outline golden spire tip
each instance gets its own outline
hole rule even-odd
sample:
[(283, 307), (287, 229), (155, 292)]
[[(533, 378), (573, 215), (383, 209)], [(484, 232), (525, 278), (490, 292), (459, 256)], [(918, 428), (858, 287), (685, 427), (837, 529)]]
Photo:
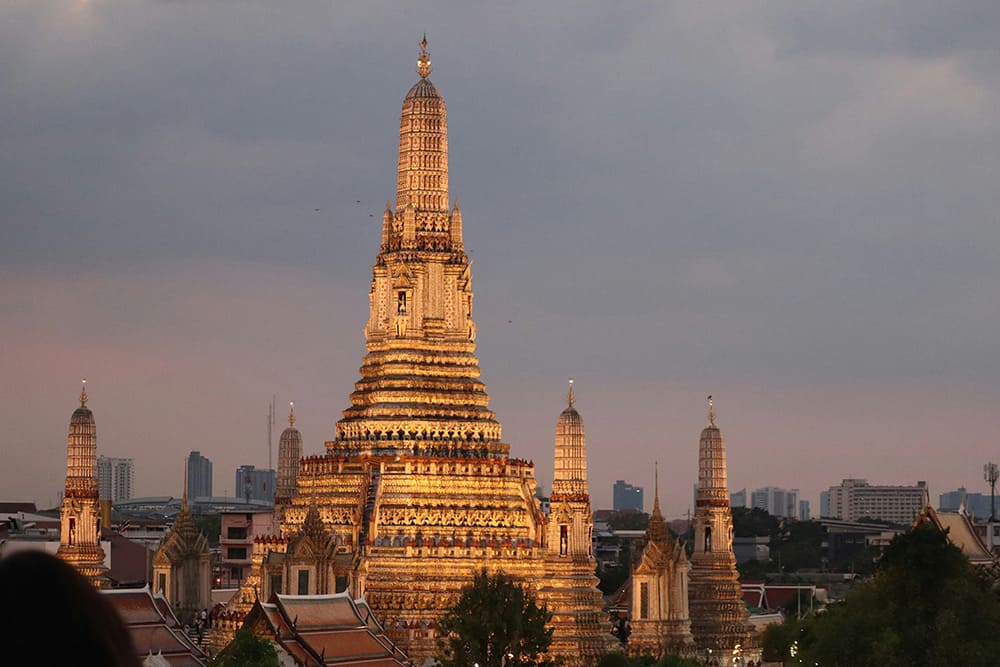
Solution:
[(709, 395), (707, 398), (708, 404), (708, 414), (709, 426), (715, 426), (715, 420), (714, 403), (713, 396)]
[(571, 409), (574, 405), (575, 401), (575, 395), (573, 386), (574, 382), (573, 378), (569, 378), (568, 404)]
[(85, 406), (87, 402), (88, 398), (86, 387), (86, 381), (85, 377), (82, 381), (82, 388), (80, 398), (81, 406)]
[(294, 426), (295, 422), (294, 407), (294, 401), (290, 401), (289, 406), (290, 404), (290, 413), (288, 418), (290, 426)]
[(431, 60), (427, 51), (427, 43), (426, 32), (420, 42), (421, 52), (417, 62), (417, 71), (424, 80), (431, 72)]

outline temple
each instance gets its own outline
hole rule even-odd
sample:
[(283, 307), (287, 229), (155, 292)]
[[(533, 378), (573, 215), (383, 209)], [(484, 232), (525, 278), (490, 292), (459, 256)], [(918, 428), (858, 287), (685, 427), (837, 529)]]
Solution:
[(279, 487), (282, 508), (281, 535), (259, 538), (254, 547), (253, 570), (234, 603), (243, 613), (272, 595), (345, 593), (366, 600), (385, 627), (386, 635), (417, 663), (437, 655), (437, 620), (457, 602), (462, 590), (480, 569), (501, 570), (525, 583), (553, 612), (556, 637), (551, 651), (572, 665), (594, 662), (606, 637), (590, 637), (601, 630), (601, 600), (589, 551), (590, 511), (586, 483), (582, 423), (571, 406), (557, 457), (568, 465), (555, 482), (564, 499), (566, 540), (547, 545), (549, 527), (535, 498), (534, 464), (511, 456), (481, 380), (475, 349), (472, 279), (458, 204), (449, 205), (447, 115), (445, 101), (429, 78), (432, 69), (424, 38), (417, 63), (419, 79), (402, 101), (395, 208), (387, 203), (371, 281), (365, 355), (353, 393), (324, 455), (302, 459), (294, 493)]
[(587, 477), (586, 441), (582, 417), (576, 409), (572, 378), (567, 399), (568, 404), (557, 420), (555, 440), (554, 472), (546, 544), (548, 548), (544, 578), (538, 589), (538, 596), (553, 612), (552, 622), (553, 634), (551, 652), (558, 655), (575, 656), (576, 663), (593, 664), (616, 644), (610, 633), (610, 624), (607, 614), (602, 613), (602, 596), (597, 587), (596, 562), (593, 556), (592, 539), (593, 522)]
[(302, 454), (302, 436), (299, 430), (295, 428), (295, 422), (294, 403), (290, 403), (290, 410), (288, 420), (289, 425), (281, 434), (279, 439), (278, 460), (278, 467), (275, 494), (275, 519), (280, 522), (283, 518), (285, 509), (291, 502), (292, 498), (296, 492), (296, 486)]
[(689, 586), (689, 601), (692, 632), (700, 652), (711, 662), (722, 665), (739, 664), (755, 657), (759, 659), (758, 639), (755, 630), (748, 622), (749, 614), (743, 600), (733, 547), (733, 523), (729, 499), (725, 441), (716, 423), (713, 400), (708, 396), (708, 423), (701, 433), (699, 444), (699, 466), (695, 513), (693, 519), (694, 539)]
[(60, 511), (60, 543), (56, 555), (74, 567), (96, 587), (101, 588), (107, 584), (107, 570), (104, 551), (100, 544), (101, 526), (101, 514), (98, 489), (96, 427), (93, 413), (87, 405), (86, 379), (80, 396), (80, 406), (73, 412), (70, 420), (67, 447), (67, 469), (64, 494)]
[(183, 622), (190, 622), (198, 611), (212, 607), (211, 592), (211, 554), (208, 540), (196, 525), (189, 509), (187, 493), (187, 466), (185, 461), (184, 491), (180, 510), (166, 538), (153, 557), (153, 577), (155, 593), (164, 597)]
[(692, 656), (696, 653), (691, 631), (688, 594), (688, 579), (690, 567), (683, 544), (672, 537), (660, 509), (657, 471), (656, 477), (654, 502), (646, 533), (646, 543), (632, 572), (629, 584), (630, 598), (631, 633), (628, 643), (628, 654), (636, 656), (649, 655), (660, 659), (668, 655)]

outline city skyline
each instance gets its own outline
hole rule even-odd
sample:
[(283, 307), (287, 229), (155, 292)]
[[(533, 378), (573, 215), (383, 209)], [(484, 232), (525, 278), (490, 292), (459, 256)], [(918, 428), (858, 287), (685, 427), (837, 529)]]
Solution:
[(660, 460), (661, 497), (667, 516), (681, 516), (689, 507), (706, 394), (714, 394), (729, 449), (730, 490), (781, 484), (811, 499), (843, 478), (863, 477), (878, 485), (927, 480), (932, 496), (962, 486), (982, 493), (981, 464), (996, 459), (1000, 367), (989, 332), (1000, 329), (990, 296), (1000, 284), (993, 175), (1000, 164), (1000, 123), (989, 111), (1000, 98), (988, 37), (1000, 23), (994, 9), (975, 5), (868, 14), (859, 5), (774, 11), (753, 3), (745, 8), (523, 8), (515, 20), (495, 8), (399, 10), (310, 7), (294, 17), (209, 6), (124, 8), (98, 3), (0, 7), (0, 78), (11, 92), (0, 118), (7, 128), (0, 166), (0, 304), (5, 314), (2, 417), (11, 427), (0, 485), (5, 496), (54, 502), (62, 485), (66, 424), (81, 377), (88, 376), (100, 454), (134, 458), (140, 495), (180, 495), (184, 455), (198, 448), (214, 461), (217, 488), (244, 462), (267, 468), (266, 409), (272, 395), (295, 402), (305, 455), (320, 453), (347, 401), (360, 361), (370, 263), (377, 252), (381, 209), (394, 190), (395, 119), (422, 31), (427, 30), (439, 85), (451, 109), (451, 197), (461, 200), (475, 277), (479, 352), (484, 380), (513, 455), (535, 460), (537, 481), (551, 485), (550, 447), (568, 376), (576, 377), (579, 411), (587, 421), (593, 506), (608, 508), (614, 479), (652, 489), (652, 461)]

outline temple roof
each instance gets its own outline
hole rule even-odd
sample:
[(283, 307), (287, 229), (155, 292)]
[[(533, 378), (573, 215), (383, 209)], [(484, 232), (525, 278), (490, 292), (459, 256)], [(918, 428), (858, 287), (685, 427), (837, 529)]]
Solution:
[(421, 79), (409, 89), (408, 93), (404, 99), (419, 98), (433, 98), (441, 100), (443, 103), (443, 98), (431, 81), (427, 79)]
[(111, 589), (102, 591), (124, 621), (132, 637), (137, 657), (141, 660), (150, 655), (161, 656), (171, 665), (199, 667), (205, 665), (205, 655), (190, 640), (185, 633), (182, 626), (170, 610), (169, 605), (161, 596), (153, 596), (147, 586), (140, 589)]
[(299, 663), (327, 665), (364, 665), (368, 667), (401, 667), (408, 659), (383, 633), (381, 627), (374, 623), (366, 603), (362, 601), (356, 602), (346, 593), (330, 595), (314, 595), (304, 596), (273, 594), (268, 604), (257, 601), (244, 623), (258, 634), (267, 636), (276, 642)]

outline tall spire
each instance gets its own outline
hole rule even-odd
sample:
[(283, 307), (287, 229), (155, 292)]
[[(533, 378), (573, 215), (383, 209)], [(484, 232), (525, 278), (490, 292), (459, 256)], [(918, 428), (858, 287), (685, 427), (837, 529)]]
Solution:
[(653, 512), (658, 514), (659, 510), (658, 482), (658, 461), (654, 461), (654, 499)]
[(425, 32), (420, 43), (421, 49), (421, 53), (417, 63), (417, 71), (420, 75), (422, 79), (426, 79), (432, 71), (431, 66), (431, 60), (427, 48), (428, 42)]
[(589, 495), (587, 479), (586, 444), (584, 426), (582, 418), (575, 408), (575, 392), (571, 378), (567, 397), (568, 407), (563, 410), (558, 419), (556, 428), (553, 495), (564, 494)]
[(296, 418), (294, 412), (294, 401), (290, 401), (289, 406), (290, 404), (290, 411), (288, 419), (289, 427), (294, 426)]
[(715, 420), (714, 403), (713, 396), (709, 395), (707, 398), (708, 406), (708, 425), (711, 427), (716, 427)]
[(72, 565), (98, 587), (102, 586), (105, 580), (104, 553), (100, 545), (101, 526), (97, 469), (97, 447), (94, 415), (86, 403), (88, 399), (84, 379), (80, 397), (80, 405), (72, 413), (69, 425), (67, 444), (67, 462), (64, 492), (60, 515), (60, 545), (56, 555)]
[(654, 463), (654, 502), (647, 528), (647, 537), (650, 542), (663, 543), (669, 541), (669, 533), (659, 505), (658, 484), (658, 461)]
[(189, 457), (185, 457), (185, 462), (183, 476), (182, 507), (182, 511), (186, 510), (188, 503), (188, 485), (189, 463)]

